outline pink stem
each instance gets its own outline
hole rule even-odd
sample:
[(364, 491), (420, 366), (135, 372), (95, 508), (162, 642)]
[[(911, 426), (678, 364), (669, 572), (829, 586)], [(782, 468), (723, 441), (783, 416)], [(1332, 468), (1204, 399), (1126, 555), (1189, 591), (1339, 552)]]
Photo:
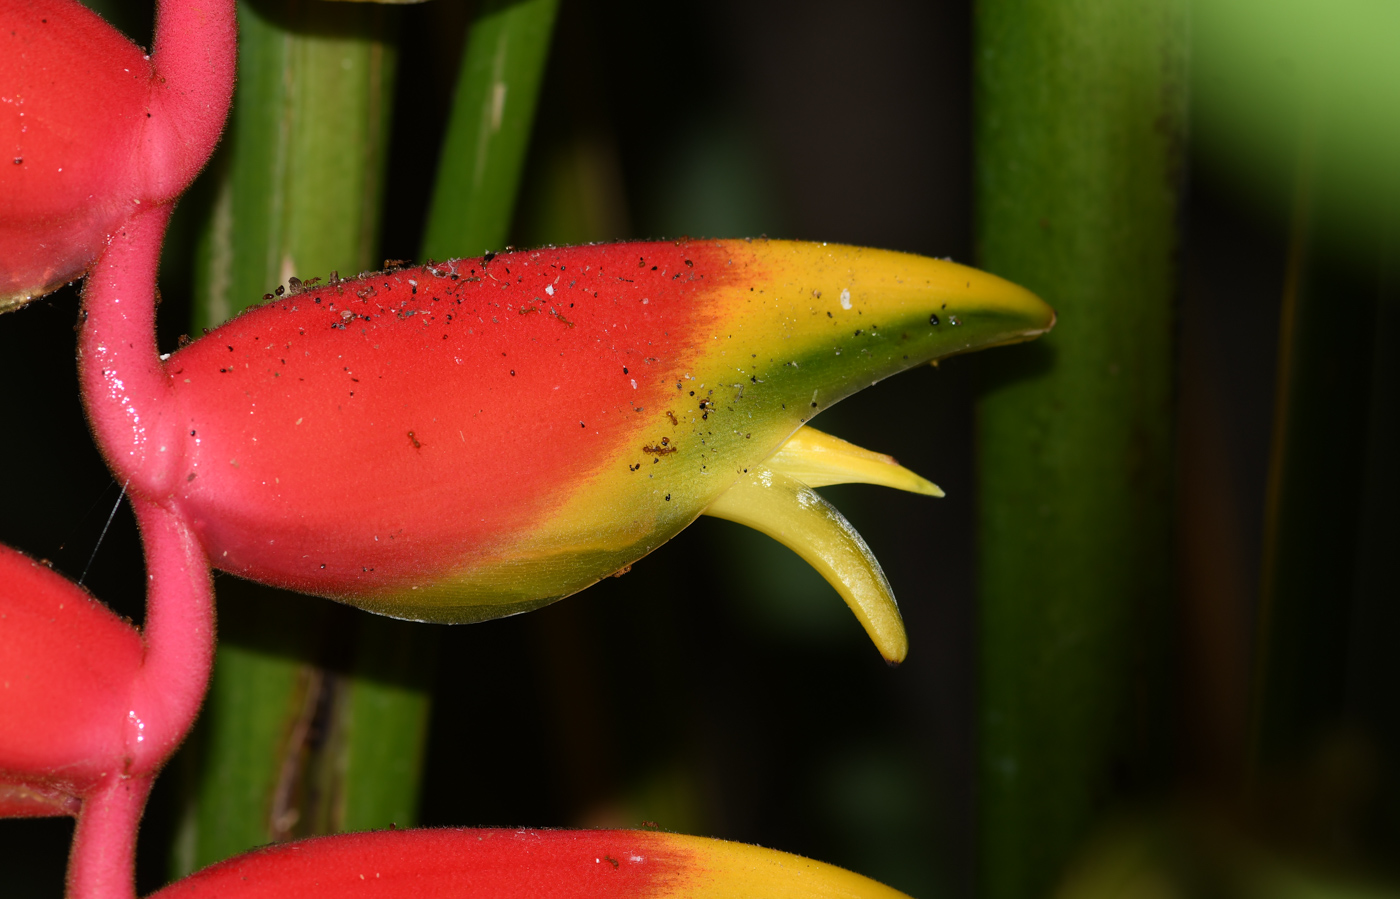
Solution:
[(135, 899), (134, 863), (138, 826), (154, 775), (131, 777), (124, 774), (112, 774), (107, 781), (85, 799), (78, 820), (69, 859), (66, 899)]
[(158, 503), (168, 495), (180, 448), (179, 422), (170, 407), (170, 388), (155, 342), (155, 288), (160, 249), (174, 201), (210, 157), (222, 130), (232, 93), (236, 61), (235, 0), (163, 0), (159, 5), (153, 59), (154, 79), (141, 159), (148, 200), (112, 238), (84, 285), (84, 320), (79, 346), (80, 383), (94, 436), (113, 470), (130, 487), (146, 551), (148, 588), (144, 659), (130, 698), (127, 766), (84, 799), (70, 858), (68, 889), (69, 899), (133, 899), (136, 830), (153, 778), (190, 728), (206, 690), (213, 658), (214, 618), (209, 570), (202, 549), (184, 521)]
[(84, 798), (70, 857), (67, 899), (132, 899), (134, 895), (134, 864), (138, 825), (153, 779), (191, 728), (205, 693), (213, 662), (215, 621), (211, 580), (204, 552), (186, 522), (178, 515), (139, 495), (132, 497), (145, 549), (148, 587), (144, 632), (145, 656), (130, 693), (125, 766)]
[(153, 779), (191, 728), (205, 693), (213, 662), (215, 620), (211, 580), (204, 552), (183, 518), (139, 496), (132, 497), (145, 548), (148, 585), (146, 621), (143, 630), (145, 656), (131, 692), (128, 716), (127, 764), (84, 798), (70, 856), (67, 899), (134, 899), (135, 848), (140, 819)]
[(83, 319), (79, 341), (79, 377), (89, 421), (100, 449), (119, 478), (138, 494), (157, 499), (169, 495), (181, 445), (177, 417), (169, 413), (170, 387), (156, 347), (154, 289), (162, 237), (171, 212), (170, 203), (143, 207), (117, 231), (85, 281)]
[(155, 345), (154, 294), (160, 246), (174, 200), (207, 161), (217, 143), (232, 95), (236, 62), (236, 21), (234, 0), (160, 0), (153, 56), (154, 78), (140, 161), (144, 173), (146, 202), (114, 236), (89, 276), (84, 292), (86, 321), (80, 345), (81, 382), (88, 413), (97, 441), (112, 468), (137, 491), (155, 498), (168, 494), (177, 445), (174, 417), (164, 415), (169, 391)]
[(173, 753), (190, 729), (205, 695), (213, 663), (215, 639), (215, 617), (211, 579), (204, 551), (183, 517), (139, 496), (132, 498), (145, 549), (148, 586), (144, 629), (145, 657), (132, 692), (128, 740), (130, 775), (154, 773)]
[(152, 61), (155, 74), (142, 158), (147, 178), (147, 196), (156, 201), (174, 200), (207, 162), (220, 136), (232, 96), (236, 64), (236, 13), (234, 0), (161, 0), (158, 8)]

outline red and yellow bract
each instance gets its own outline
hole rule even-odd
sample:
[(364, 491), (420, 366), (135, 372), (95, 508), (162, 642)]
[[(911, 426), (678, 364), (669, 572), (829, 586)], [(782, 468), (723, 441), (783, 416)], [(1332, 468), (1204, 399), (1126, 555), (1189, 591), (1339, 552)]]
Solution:
[(901, 899), (904, 894), (840, 868), (793, 855), (737, 843), (650, 831), (583, 831), (442, 829), (374, 832), (319, 838), (257, 850), (212, 866), (162, 890), (151, 899), (284, 899), (339, 899), (348, 895), (368, 899), (421, 899), (425, 897), (489, 897), (501, 899), (741, 899), (759, 896), (769, 899)]
[(118, 338), (84, 340), (84, 367), (102, 366), (103, 387), (141, 430), (107, 455), (130, 488), (190, 520), (214, 565), (257, 580), (331, 597), (398, 617), (467, 622), (522, 611), (573, 593), (639, 559), (689, 524), (823, 408), (894, 372), (969, 349), (1027, 339), (1049, 328), (1054, 313), (1032, 294), (993, 276), (946, 261), (858, 248), (773, 241), (695, 241), (546, 249), (367, 275), (298, 291), (255, 308), (169, 357), (145, 409), (108, 349)]

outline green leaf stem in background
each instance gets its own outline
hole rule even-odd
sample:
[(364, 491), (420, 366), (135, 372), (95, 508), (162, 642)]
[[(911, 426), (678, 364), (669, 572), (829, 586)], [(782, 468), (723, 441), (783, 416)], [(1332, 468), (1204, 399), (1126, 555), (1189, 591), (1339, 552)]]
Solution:
[(202, 241), (195, 327), (216, 327), (292, 277), (325, 277), (334, 269), (348, 276), (376, 266), (379, 223), (396, 57), (397, 11), (374, 4), (329, 6), (307, 0), (281, 4), (264, 0), (240, 3), (239, 79), (228, 132), (214, 165), (219, 179), (210, 220)]
[(1400, 55), (1393, 52), (1400, 35), (1400, 5), (1386, 0), (1197, 0), (1193, 5), (1193, 67), (1198, 72), (1193, 100), (1193, 142), (1205, 160), (1228, 169), (1233, 183), (1267, 195), (1285, 215), (1289, 198), (1276, 187), (1288, 184), (1294, 157), (1300, 101), (1309, 96), (1326, 110), (1329, 164), (1328, 204), (1347, 213), (1327, 225), (1347, 239), (1363, 242), (1380, 227), (1390, 227), (1396, 205), (1395, 161), (1400, 152)]
[[(1255, 660), (1252, 775), (1256, 789), (1300, 791), (1304, 784), (1316, 794), (1296, 825), (1327, 833), (1328, 849), (1350, 842), (1373, 846), (1378, 858), (1393, 854), (1400, 836), (1400, 823), (1393, 811), (1400, 787), (1394, 763), (1400, 759), (1400, 728), (1397, 723), (1400, 671), (1394, 650), (1400, 629), (1391, 556), (1397, 532), (1393, 505), (1400, 500), (1400, 481), (1394, 475), (1400, 384), (1393, 345), (1397, 312), (1397, 248), (1391, 210), (1392, 227), (1358, 231), (1350, 181), (1354, 176), (1348, 134), (1330, 126), (1336, 112), (1329, 102), (1307, 107), (1279, 339), (1276, 397)], [(1378, 177), (1377, 192), (1388, 186)]]
[[(409, 636), (402, 623), (366, 618), (321, 600), (304, 599), (223, 578), (219, 584), (221, 637), (210, 695), (191, 753), (198, 768), (177, 831), (173, 867), (178, 875), (259, 844), (314, 833), (413, 822), (430, 697), (416, 685), (429, 680), (432, 653), (426, 647), (404, 650), (403, 640), (433, 643), (430, 629)], [(214, 169), (216, 188), (200, 246), (194, 315), (195, 328), (216, 326), (295, 277), (306, 279), (375, 268), (395, 70), (398, 11), (380, 6), (254, 0), (240, 4), (239, 80), (229, 130)], [(404, 663), (390, 679), (385, 676), (386, 654)]]
[(472, 23), (458, 79), (449, 126), (444, 141), (422, 249), (425, 258), (442, 259), (472, 256), (499, 249), (506, 243), (520, 183), (559, 0), (482, 0)]
[(1049, 893), (1103, 807), (1132, 780), (1154, 778), (1160, 752), (1171, 563), (1172, 344), (1178, 209), (1186, 107), (1186, 2), (1177, 0), (1124, 4), (1111, 0), (979, 0), (975, 8), (976, 238), (982, 267), (1034, 290), (1058, 310), (1058, 325), (1045, 340), (1008, 352), (979, 405), (979, 884), (989, 899), (1024, 899)]
[(1364, 468), (1353, 461), (1364, 457), (1376, 287), (1351, 267), (1337, 265), (1336, 252), (1327, 252), (1326, 213), (1316, 207), (1328, 200), (1327, 166), (1320, 165), (1311, 121), (1300, 167), (1280, 328), (1274, 428), (1266, 515), (1256, 678), (1254, 750), (1256, 763), (1265, 768), (1308, 752), (1327, 729), (1339, 726), (1344, 702), (1349, 617)]

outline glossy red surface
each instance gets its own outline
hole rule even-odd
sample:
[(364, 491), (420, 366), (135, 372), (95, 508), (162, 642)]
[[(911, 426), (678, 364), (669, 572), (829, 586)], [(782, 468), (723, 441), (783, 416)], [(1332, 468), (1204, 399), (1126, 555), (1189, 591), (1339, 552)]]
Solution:
[(11, 549), (0, 546), (0, 784), (0, 814), (34, 814), (42, 803), (63, 803), (62, 796), (81, 796), (105, 774), (121, 769), (126, 752), (129, 700), (144, 651), (139, 633), (85, 591), (39, 563)]
[(690, 851), (667, 845), (666, 835), (634, 831), (565, 831), (444, 829), (373, 832), (312, 839), (258, 850), (215, 865), (161, 890), (150, 899), (183, 899), (189, 897), (237, 897), (241, 899), (340, 899), (349, 895), (362, 899), (426, 899), (430, 897), (491, 897), (495, 899), (563, 899), (569, 897), (636, 897), (666, 895), (682, 884), (693, 861)]
[(103, 246), (108, 233), (126, 218), (141, 195), (137, 155), (151, 91), (152, 67), (140, 49), (75, 0), (0, 0), (0, 127), (0, 299), (18, 290), (51, 286), (81, 275)]
[(45, 292), (85, 273), (116, 229), (142, 207), (172, 202), (204, 165), (221, 132), (233, 83), (235, 25), (231, 0), (159, 4), (155, 53), (150, 56), (76, 0), (0, 0), (0, 308)]

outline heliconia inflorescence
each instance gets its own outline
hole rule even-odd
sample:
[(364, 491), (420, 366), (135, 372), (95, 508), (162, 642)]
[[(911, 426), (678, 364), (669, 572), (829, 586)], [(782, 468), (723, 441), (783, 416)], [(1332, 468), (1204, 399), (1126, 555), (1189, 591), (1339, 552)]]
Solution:
[[(233, 0), (161, 0), (150, 57), (74, 0), (0, 0), (0, 312), (86, 273), (80, 344), (82, 394), (99, 447), (132, 498), (146, 552), (147, 612), (139, 633), (74, 585), (17, 552), (0, 550), (0, 815), (77, 814), (67, 889), (73, 899), (132, 899), (136, 829), (153, 778), (191, 726), (211, 670), (214, 620), (208, 565), (399, 617), (463, 623), (534, 609), (624, 569), (706, 513), (764, 530), (805, 557), (837, 588), (888, 661), (900, 662), (908, 648), (892, 590), (862, 538), (812, 488), (861, 481), (937, 496), (938, 488), (891, 460), (808, 427), (819, 411), (889, 374), (957, 353), (1030, 339), (1052, 327), (1055, 313), (1025, 289), (955, 263), (847, 246), (745, 240), (618, 244), (518, 252), (289, 285), (252, 310), (163, 359), (155, 348), (156, 266), (171, 208), (217, 144), (232, 91), (235, 52)], [(168, 887), (160, 896), (490, 895), (568, 897), (899, 896), (841, 869), (754, 847), (652, 832), (520, 830), (373, 833), (305, 841), (239, 856)]]
[(393, 616), (460, 623), (526, 611), (578, 591), (647, 555), (706, 511), (766, 530), (810, 560), (838, 587), (888, 660), (902, 660), (906, 642), (889, 586), (859, 536), (809, 488), (818, 482), (873, 481), (933, 494), (938, 488), (869, 453), (798, 429), (830, 404), (897, 371), (971, 349), (1029, 339), (1051, 327), (1054, 313), (1032, 294), (1000, 279), (950, 262), (845, 246), (742, 240), (618, 244), (519, 252), (295, 286), (156, 364), (148, 333), (142, 345), (109, 318), (119, 277), (99, 270), (90, 280), (81, 361), (95, 430), (113, 468), (130, 489), (190, 520), (214, 565), (249, 578), (337, 599)]

